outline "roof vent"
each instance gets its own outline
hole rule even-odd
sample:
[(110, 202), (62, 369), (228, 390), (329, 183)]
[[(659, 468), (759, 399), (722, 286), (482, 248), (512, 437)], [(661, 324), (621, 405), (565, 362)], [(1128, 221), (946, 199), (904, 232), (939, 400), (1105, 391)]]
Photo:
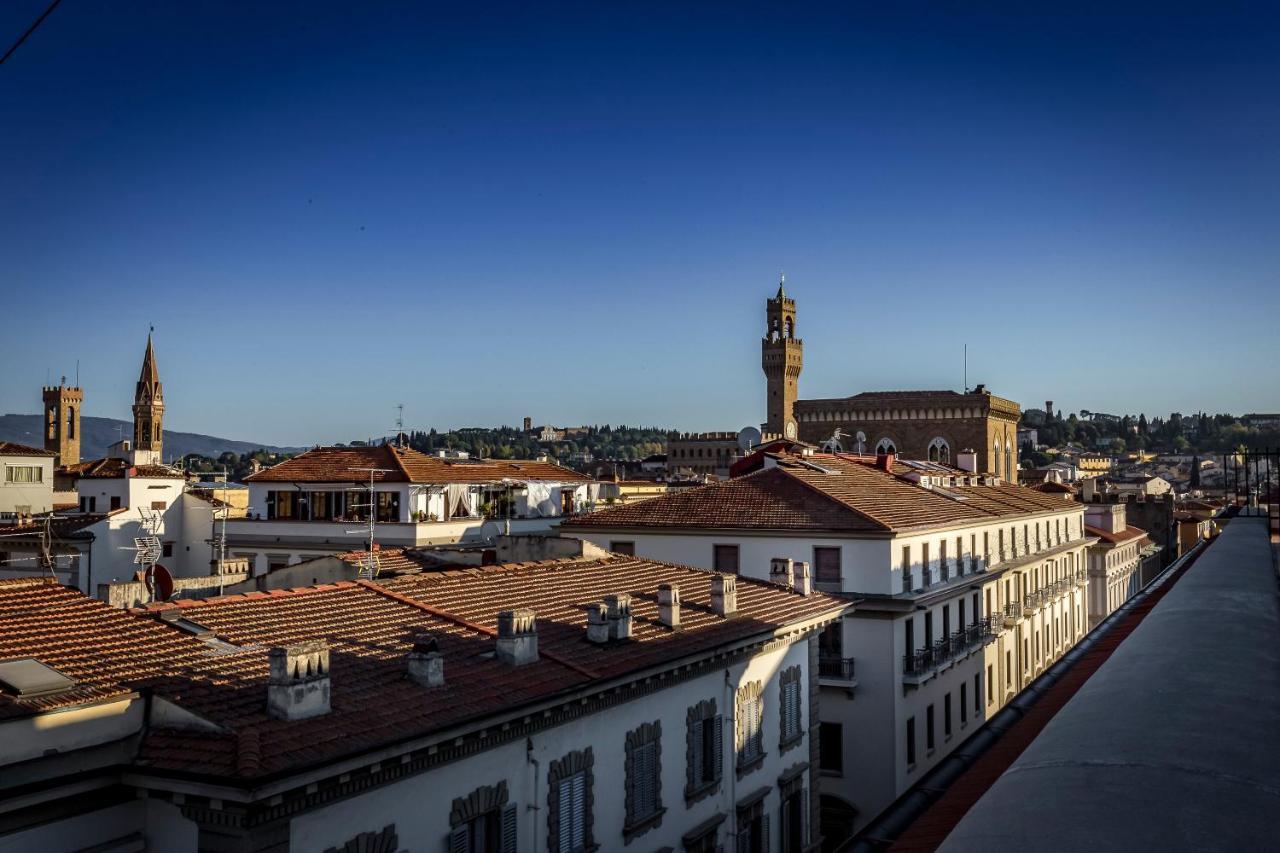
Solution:
[(329, 649), (324, 640), (314, 640), (283, 647), (272, 648), (269, 652), (268, 713), (278, 719), (293, 721), (327, 714), (330, 709)]
[(608, 643), (610, 636), (609, 607), (605, 602), (596, 602), (588, 605), (587, 610), (587, 638), (589, 642), (602, 645)]
[(681, 603), (679, 586), (675, 584), (660, 584), (658, 588), (658, 607), (659, 621), (665, 626), (674, 630), (681, 629)]
[(772, 558), (770, 565), (770, 581), (775, 585), (787, 588), (791, 588), (793, 583), (793, 561), (788, 558)]
[(201, 639), (210, 639), (214, 637), (214, 632), (210, 628), (190, 619), (184, 618), (182, 608), (175, 606), (169, 606), (158, 611), (156, 616), (163, 622), (179, 630), (192, 634)]
[(538, 658), (538, 650), (535, 612), (529, 608), (520, 608), (512, 610), (502, 611), (498, 615), (498, 633), (496, 647), (496, 655), (499, 660), (513, 666), (520, 666), (536, 662)]
[(408, 677), (416, 683), (429, 688), (444, 686), (444, 663), (436, 637), (429, 633), (422, 633), (415, 636), (413, 646), (407, 657)]
[(606, 595), (604, 600), (608, 610), (609, 630), (610, 639), (617, 640), (625, 640), (630, 638), (632, 634), (631, 596), (626, 593)]
[(722, 617), (731, 617), (737, 612), (736, 576), (717, 573), (712, 575), (711, 584), (711, 604), (713, 612)]
[(812, 578), (810, 571), (809, 563), (804, 561), (794, 561), (792, 568), (792, 589), (798, 594), (807, 596), (812, 593), (813, 589)]
[(75, 681), (47, 665), (33, 658), (25, 658), (0, 662), (0, 688), (6, 693), (23, 698), (50, 696), (70, 690), (76, 686)]

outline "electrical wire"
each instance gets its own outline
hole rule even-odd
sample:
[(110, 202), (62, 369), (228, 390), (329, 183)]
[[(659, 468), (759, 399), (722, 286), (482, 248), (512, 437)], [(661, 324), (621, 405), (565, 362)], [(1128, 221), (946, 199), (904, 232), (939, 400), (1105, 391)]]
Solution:
[(0, 59), (0, 65), (4, 64), (16, 51), (36, 30), (61, 2), (61, 0), (54, 0), (49, 6), (36, 20), (17, 40), (5, 53)]

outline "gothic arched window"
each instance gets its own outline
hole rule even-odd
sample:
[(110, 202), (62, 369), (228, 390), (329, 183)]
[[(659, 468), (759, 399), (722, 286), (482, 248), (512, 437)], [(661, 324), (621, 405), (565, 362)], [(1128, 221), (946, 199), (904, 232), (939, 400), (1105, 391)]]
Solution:
[(949, 445), (947, 441), (940, 437), (935, 437), (930, 443), (928, 449), (928, 461), (950, 464), (951, 456)]
[(882, 454), (896, 454), (896, 444), (890, 439), (886, 437), (880, 439), (876, 446), (875, 451), (877, 455)]

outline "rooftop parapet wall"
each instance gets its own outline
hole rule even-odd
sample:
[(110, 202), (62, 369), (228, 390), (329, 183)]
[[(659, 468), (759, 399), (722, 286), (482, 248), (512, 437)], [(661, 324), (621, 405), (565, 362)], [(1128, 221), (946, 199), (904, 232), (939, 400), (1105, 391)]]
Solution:
[[(1175, 850), (1205, 849), (1226, 850), (1270, 849), (1280, 828), (1280, 727), (1275, 726), (1275, 708), (1280, 706), (1280, 606), (1264, 519), (1236, 518), (1228, 527), (955, 828), (942, 847), (943, 851), (1054, 850), (1086, 849), (1103, 841), (1108, 849)], [(1059, 808), (1045, 810), (1028, 790), (1052, 791)]]

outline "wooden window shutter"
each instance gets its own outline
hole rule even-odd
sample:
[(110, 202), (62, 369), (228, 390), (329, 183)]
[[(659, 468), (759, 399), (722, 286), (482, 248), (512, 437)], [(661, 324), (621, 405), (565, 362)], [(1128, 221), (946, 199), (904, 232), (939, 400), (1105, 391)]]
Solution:
[(704, 770), (704, 763), (706, 758), (703, 747), (704, 741), (704, 727), (710, 722), (706, 720), (693, 720), (690, 724), (689, 736), (694, 746), (692, 751), (688, 782), (691, 790), (701, 785), (705, 777)]
[(518, 832), (517, 807), (515, 803), (510, 803), (502, 808), (501, 815), (501, 853), (517, 853), (517, 836)]
[(758, 848), (761, 853), (768, 853), (770, 846), (769, 817), (767, 813), (760, 817), (759, 827), (760, 835)]
[(714, 754), (713, 763), (713, 777), (717, 782), (722, 778), (723, 770), (723, 715), (717, 715), (712, 722), (714, 731), (713, 744), (713, 750)]
[(450, 834), (449, 843), (449, 849), (450, 853), (469, 853), (470, 845), (470, 830), (469, 825), (463, 824), (453, 829)]

